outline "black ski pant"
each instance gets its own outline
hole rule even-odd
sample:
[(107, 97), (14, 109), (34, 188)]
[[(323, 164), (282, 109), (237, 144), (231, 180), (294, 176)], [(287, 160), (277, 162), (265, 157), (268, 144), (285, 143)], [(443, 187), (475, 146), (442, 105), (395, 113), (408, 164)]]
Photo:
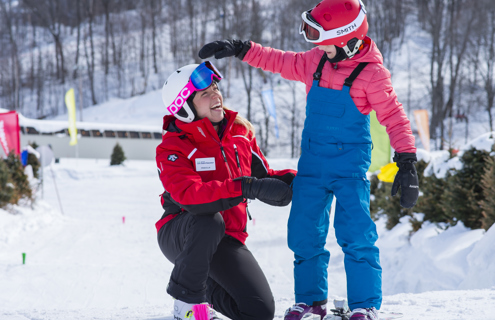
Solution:
[(167, 291), (173, 298), (189, 303), (197, 303), (208, 302), (214, 309), (233, 320), (273, 320), (275, 308), (273, 295), (266, 278), (253, 255), (246, 246), (236, 239), (225, 234), (225, 224), (220, 213), (204, 215), (196, 215), (184, 212), (165, 224), (158, 232), (158, 242), (161, 250), (168, 260), (175, 264), (171, 275)]

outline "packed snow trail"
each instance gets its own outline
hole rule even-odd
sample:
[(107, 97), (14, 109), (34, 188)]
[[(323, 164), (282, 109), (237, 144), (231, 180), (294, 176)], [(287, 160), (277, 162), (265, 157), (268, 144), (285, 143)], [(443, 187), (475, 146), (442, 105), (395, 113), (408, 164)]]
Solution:
[[(61, 214), (50, 169), (44, 170), (45, 180), (42, 199), (35, 206), (35, 210), (19, 208), (20, 213), (14, 216), (0, 210), (0, 320), (51, 319), (128, 319), (172, 320), (173, 300), (165, 292), (172, 265), (162, 255), (157, 245), (154, 224), (162, 213), (159, 203), (159, 196), (162, 190), (153, 161), (127, 161), (125, 166), (109, 167), (109, 160), (61, 159), (60, 163), (52, 166), (65, 215)], [(284, 311), (293, 303), (292, 254), (287, 247), (286, 227), (290, 206), (281, 208), (270, 207), (256, 200), (249, 204), (253, 220), (248, 225), (249, 238), (247, 243), (267, 276), (276, 301), (276, 319), (282, 319)], [(495, 288), (479, 290), (427, 292), (420, 294), (400, 294), (384, 297), (383, 310), (405, 313), (404, 319), (438, 320), (447, 317), (451, 319), (495, 319)], [(345, 278), (342, 253), (335, 241), (334, 232), (330, 230), (327, 248), (333, 253), (329, 269), (330, 299), (345, 297)], [(272, 168), (296, 167), (297, 160), (270, 160)], [(22, 252), (26, 252), (26, 265), (22, 264)]]

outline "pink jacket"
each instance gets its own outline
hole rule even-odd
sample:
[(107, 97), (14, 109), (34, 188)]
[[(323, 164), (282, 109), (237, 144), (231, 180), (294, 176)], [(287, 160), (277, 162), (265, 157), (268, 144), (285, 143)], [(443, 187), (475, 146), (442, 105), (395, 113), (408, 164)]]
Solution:
[[(392, 86), (390, 73), (383, 65), (383, 58), (375, 43), (370, 38), (366, 37), (364, 43), (364, 47), (361, 52), (351, 59), (339, 62), (335, 70), (335, 64), (326, 63), (323, 69), (320, 86), (337, 90), (341, 90), (345, 80), (360, 62), (370, 62), (359, 75), (351, 87), (350, 94), (359, 111), (367, 116), (372, 110), (376, 111), (378, 121), (385, 127), (390, 139), (392, 147), (399, 153), (416, 153), (415, 139), (412, 133), (409, 121), (401, 104), (397, 101), (397, 96)], [(251, 41), (251, 48), (247, 53), (243, 60), (254, 67), (280, 74), (284, 79), (301, 81), (306, 84), (306, 92), (308, 93), (312, 85), (313, 77), (323, 53), (318, 47), (305, 52), (286, 52), (268, 47), (264, 47)]]

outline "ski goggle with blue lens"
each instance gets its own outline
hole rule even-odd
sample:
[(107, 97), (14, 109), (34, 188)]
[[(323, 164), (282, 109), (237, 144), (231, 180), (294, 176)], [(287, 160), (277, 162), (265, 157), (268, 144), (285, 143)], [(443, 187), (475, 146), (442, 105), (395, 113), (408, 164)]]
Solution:
[(192, 73), (188, 82), (184, 87), (179, 93), (173, 103), (169, 106), (167, 108), (170, 113), (174, 115), (179, 111), (190, 96), (195, 92), (204, 90), (211, 86), (214, 81), (219, 82), (223, 77), (222, 75), (211, 62), (205, 61), (198, 66)]
[(223, 78), (222, 74), (218, 71), (212, 63), (208, 61), (205, 61), (198, 66), (192, 73), (190, 79), (196, 90), (199, 91), (204, 90), (210, 86), (214, 80), (218, 82)]

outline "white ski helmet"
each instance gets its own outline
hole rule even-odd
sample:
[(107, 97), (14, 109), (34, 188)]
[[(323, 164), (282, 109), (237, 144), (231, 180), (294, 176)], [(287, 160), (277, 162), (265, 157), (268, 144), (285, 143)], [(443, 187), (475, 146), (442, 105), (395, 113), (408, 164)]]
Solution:
[(222, 78), (221, 74), (208, 60), (200, 64), (192, 64), (181, 67), (171, 74), (165, 82), (162, 89), (162, 99), (169, 112), (181, 121), (188, 123), (196, 120), (197, 114), (192, 101), (195, 92), (207, 89), (211, 85), (213, 81), (219, 82)]

